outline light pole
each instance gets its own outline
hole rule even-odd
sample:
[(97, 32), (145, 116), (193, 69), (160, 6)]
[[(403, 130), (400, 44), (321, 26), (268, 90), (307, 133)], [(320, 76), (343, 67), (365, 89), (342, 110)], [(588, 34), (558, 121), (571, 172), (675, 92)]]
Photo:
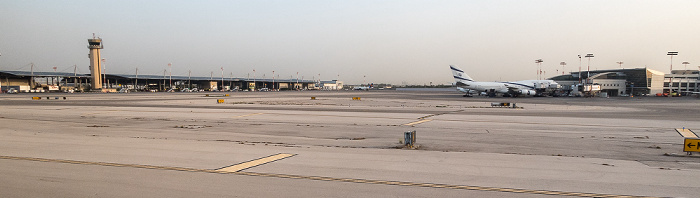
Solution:
[[(165, 81), (167, 73), (167, 69), (164, 69), (163, 72), (163, 88), (162, 86), (163, 90), (165, 90), (167, 93), (167, 90), (165, 86)], [(159, 88), (160, 90), (160, 87)]]
[(669, 56), (670, 56), (671, 62), (670, 66), (669, 87), (669, 97), (672, 92), (672, 84), (673, 80), (672, 71), (672, 66), (673, 62), (672, 60), (673, 56), (679, 55), (678, 54), (678, 52), (674, 51), (670, 51), (666, 54)]
[(136, 68), (135, 77), (134, 90), (138, 90), (138, 68)]
[(170, 69), (169, 74), (169, 88), (172, 89), (172, 66), (171, 68), (172, 64), (173, 63), (168, 63), (169, 71)]
[(588, 66), (587, 73), (586, 84), (589, 84), (590, 82), (589, 83), (590, 79), (590, 59), (595, 56), (592, 54), (588, 54), (584, 57), (588, 58)]
[(103, 82), (105, 82), (106, 83), (104, 87), (107, 88), (108, 82), (106, 82), (106, 66), (105, 61), (107, 61), (103, 58), (102, 60), (101, 58), (102, 63), (103, 75)]
[(619, 61), (621, 62), (617, 62), (615, 63), (619, 64), (621, 69), (623, 69), (622, 66), (622, 64), (625, 62), (623, 62)]
[(275, 77), (274, 72), (275, 72), (273, 69), (272, 74), (273, 74), (272, 77), (273, 82), (272, 85), (272, 91), (275, 91)]
[(582, 66), (581, 61), (582, 63), (581, 58), (582, 58), (581, 55), (578, 55), (579, 61), (579, 73), (578, 71), (579, 75), (578, 73), (579, 79), (579, 84), (581, 84), (581, 64)]
[(543, 59), (537, 59), (538, 60), (535, 60), (536, 65), (537, 63), (537, 80), (540, 80), (540, 78), (542, 75), (542, 69), (540, 68), (542, 64), (542, 62), (545, 62), (541, 60)]
[[(687, 77), (685, 77), (686, 81), (686, 91), (690, 91), (689, 90), (688, 88), (690, 87), (690, 82), (689, 82)], [(687, 62), (682, 62), (683, 65), (684, 63), (684, 70), (685, 70), (687, 70), (687, 65), (690, 64), (690, 63), (686, 61)], [(679, 84), (679, 91), (680, 89), (680, 82)], [(684, 72), (685, 75), (685, 71)]]
[(256, 71), (257, 70), (253, 69), (254, 75), (253, 82), (254, 80), (253, 90), (251, 91), (255, 91), (257, 85), (256, 82)]
[(562, 75), (564, 75), (564, 68), (566, 64), (566, 62), (560, 62), (560, 64), (562, 67)]
[(225, 68), (221, 67), (221, 91), (225, 90), (224, 89), (224, 69)]

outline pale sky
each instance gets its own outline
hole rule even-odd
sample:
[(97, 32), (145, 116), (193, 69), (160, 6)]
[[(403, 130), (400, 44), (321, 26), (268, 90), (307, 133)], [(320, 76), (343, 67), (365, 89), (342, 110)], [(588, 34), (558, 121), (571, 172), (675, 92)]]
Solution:
[[(239, 1), (27, 1), (0, 0), (0, 70), (29, 70), (29, 64), (34, 63), (37, 71), (73, 71), (73, 64), (83, 73), (88, 73), (87, 41), (94, 33), (103, 39), (107, 73), (134, 74), (136, 68), (143, 74), (161, 75), (169, 63), (173, 64), (173, 75), (187, 75), (189, 69), (195, 76), (221, 76), (220, 68), (224, 67), (225, 76), (245, 77), (255, 69), (257, 78), (271, 77), (273, 71), (282, 78), (296, 77), (296, 71), (306, 79), (318, 78), (319, 73), (324, 81), (338, 78), (348, 84), (370, 83), (447, 84), (454, 82), (448, 65), (457, 65), (475, 79), (482, 81), (517, 81), (537, 78), (535, 59), (542, 59), (547, 78), (561, 71), (560, 62), (566, 62), (565, 71), (577, 71), (579, 63), (577, 56), (592, 53), (591, 69), (619, 69), (618, 61), (623, 61), (625, 68), (646, 67), (668, 73), (671, 61), (667, 51), (678, 51), (679, 55), (673, 58), (673, 69), (683, 69), (682, 61), (690, 62), (687, 69), (697, 69), (700, 64), (700, 1), (644, 1), (640, 0), (618, 1), (611, 0), (571, 1), (552, 0), (476, 1), (349, 0), (345, 1), (317, 0)], [(582, 64), (585, 71), (588, 61), (584, 59)]]

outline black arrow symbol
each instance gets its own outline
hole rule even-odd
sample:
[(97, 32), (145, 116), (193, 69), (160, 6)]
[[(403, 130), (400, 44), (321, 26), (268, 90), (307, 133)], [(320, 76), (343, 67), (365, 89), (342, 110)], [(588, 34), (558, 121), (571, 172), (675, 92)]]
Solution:
[[(692, 143), (688, 143), (687, 145), (690, 149), (691, 148), (694, 146)], [(700, 145), (699, 144), (699, 146), (700, 146)]]

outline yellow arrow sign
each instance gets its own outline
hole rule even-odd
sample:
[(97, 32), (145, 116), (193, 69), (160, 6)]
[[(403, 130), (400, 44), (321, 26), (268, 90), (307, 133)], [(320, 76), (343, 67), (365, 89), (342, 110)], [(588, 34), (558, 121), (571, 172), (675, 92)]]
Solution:
[(700, 139), (692, 139), (686, 138), (684, 142), (684, 152), (700, 152)]

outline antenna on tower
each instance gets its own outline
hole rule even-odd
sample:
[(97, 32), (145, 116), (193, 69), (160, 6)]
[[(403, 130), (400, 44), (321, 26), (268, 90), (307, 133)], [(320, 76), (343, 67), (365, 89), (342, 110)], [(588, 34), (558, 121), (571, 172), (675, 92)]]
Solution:
[(91, 33), (93, 34), (93, 39), (95, 39), (95, 33)]

